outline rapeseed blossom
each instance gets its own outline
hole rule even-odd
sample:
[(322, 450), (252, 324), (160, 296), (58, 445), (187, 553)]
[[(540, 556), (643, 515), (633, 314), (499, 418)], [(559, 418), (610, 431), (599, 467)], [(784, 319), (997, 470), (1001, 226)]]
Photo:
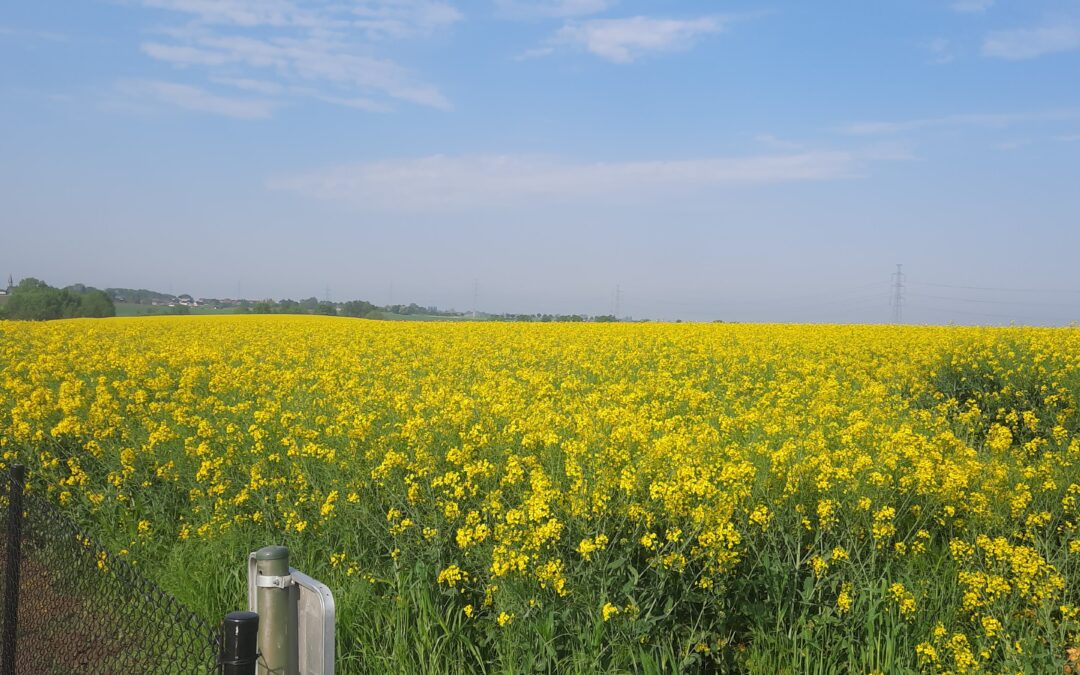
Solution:
[(131, 561), (166, 564), (171, 551), (228, 550), (233, 543), (278, 539), (309, 553), (315, 572), (343, 590), (371, 585), (388, 592), (404, 574), (421, 574), (430, 591), (477, 626), (521, 630), (548, 615), (600, 618), (611, 638), (642, 645), (681, 634), (687, 655), (720, 660), (742, 651), (711, 647), (720, 635), (752, 654), (753, 627), (852, 620), (862, 607), (890, 607), (875, 617), (903, 625), (905, 667), (962, 672), (1006, 670), (1037, 653), (1059, 661), (1077, 644), (1080, 565), (1080, 330), (868, 326), (411, 324), (310, 317), (180, 317), (0, 324), (0, 456), (29, 465), (34, 487), (84, 519)]

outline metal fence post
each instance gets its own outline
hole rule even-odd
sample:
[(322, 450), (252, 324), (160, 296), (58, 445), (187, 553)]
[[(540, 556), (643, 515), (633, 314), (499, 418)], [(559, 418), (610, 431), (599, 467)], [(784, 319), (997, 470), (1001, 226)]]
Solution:
[(4, 675), (15, 675), (18, 612), (23, 512), (23, 493), (25, 481), (25, 467), (20, 464), (13, 464), (10, 468), (8, 484), (8, 508), (6, 550), (6, 575), (4, 596), (3, 658), (0, 670)]
[(295, 675), (298, 669), (298, 650), (293, 615), (292, 591), (287, 548), (283, 546), (267, 546), (255, 552), (257, 602), (259, 618), (258, 633), (258, 644), (260, 655), (259, 675)]
[(257, 645), (259, 618), (258, 614), (248, 611), (236, 611), (225, 616), (221, 633), (222, 643), (220, 662), (222, 666), (222, 675), (256, 675)]

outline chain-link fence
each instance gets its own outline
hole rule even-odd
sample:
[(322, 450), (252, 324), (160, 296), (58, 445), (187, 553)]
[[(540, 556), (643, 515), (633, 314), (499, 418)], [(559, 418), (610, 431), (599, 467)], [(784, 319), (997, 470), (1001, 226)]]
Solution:
[[(83, 532), (68, 516), (37, 494), (23, 492), (23, 479), (14, 470), (0, 473), (8, 489), (3, 489), (3, 522), (7, 524), (7, 541), (0, 551), (3, 573), (0, 582), (5, 600), (1, 620), (4, 638), (1, 672), (31, 675), (58, 673), (214, 673), (218, 667), (218, 631), (133, 569), (128, 563), (113, 556)], [(21, 554), (12, 557), (11, 537), (21, 525)], [(23, 518), (18, 518), (19, 500)], [(17, 595), (7, 591), (17, 587)]]

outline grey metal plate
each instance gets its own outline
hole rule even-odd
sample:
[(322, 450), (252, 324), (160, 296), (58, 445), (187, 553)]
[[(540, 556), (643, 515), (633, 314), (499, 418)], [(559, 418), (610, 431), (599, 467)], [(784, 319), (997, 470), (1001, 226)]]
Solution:
[[(289, 589), (296, 612), (291, 618), (298, 639), (299, 675), (333, 675), (335, 651), (335, 620), (336, 608), (332, 593), (327, 586), (290, 566), (289, 571), (294, 583)], [(251, 553), (248, 559), (248, 609), (257, 613), (256, 570), (255, 554)]]

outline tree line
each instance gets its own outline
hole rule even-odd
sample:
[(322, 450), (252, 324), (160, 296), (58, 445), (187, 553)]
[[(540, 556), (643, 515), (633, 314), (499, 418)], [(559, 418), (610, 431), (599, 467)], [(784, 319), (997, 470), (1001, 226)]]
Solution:
[(6, 303), (0, 307), (0, 319), (37, 321), (58, 319), (88, 317), (97, 318), (116, 316), (115, 304), (106, 292), (98, 289), (79, 284), (62, 288), (55, 288), (40, 280), (33, 278), (26, 278), (8, 290)]
[[(45, 320), (87, 317), (111, 317), (117, 315), (114, 301), (150, 305), (154, 313), (173, 314), (191, 314), (193, 306), (217, 309), (229, 309), (238, 314), (309, 314), (376, 319), (385, 319), (403, 316), (427, 316), (453, 318), (468, 318), (468, 313), (452, 310), (443, 310), (433, 306), (424, 307), (414, 303), (379, 306), (364, 300), (333, 302), (312, 297), (299, 300), (286, 299), (276, 300), (270, 299), (255, 301), (241, 299), (233, 300), (201, 299), (197, 302), (188, 294), (177, 296), (144, 289), (109, 288), (104, 291), (81, 284), (60, 288), (55, 288), (36, 278), (27, 278), (7, 290), (6, 303), (0, 305), (0, 319), (23, 320)], [(493, 313), (481, 313), (475, 317), (480, 320), (515, 322), (614, 322), (620, 320), (613, 315)]]

